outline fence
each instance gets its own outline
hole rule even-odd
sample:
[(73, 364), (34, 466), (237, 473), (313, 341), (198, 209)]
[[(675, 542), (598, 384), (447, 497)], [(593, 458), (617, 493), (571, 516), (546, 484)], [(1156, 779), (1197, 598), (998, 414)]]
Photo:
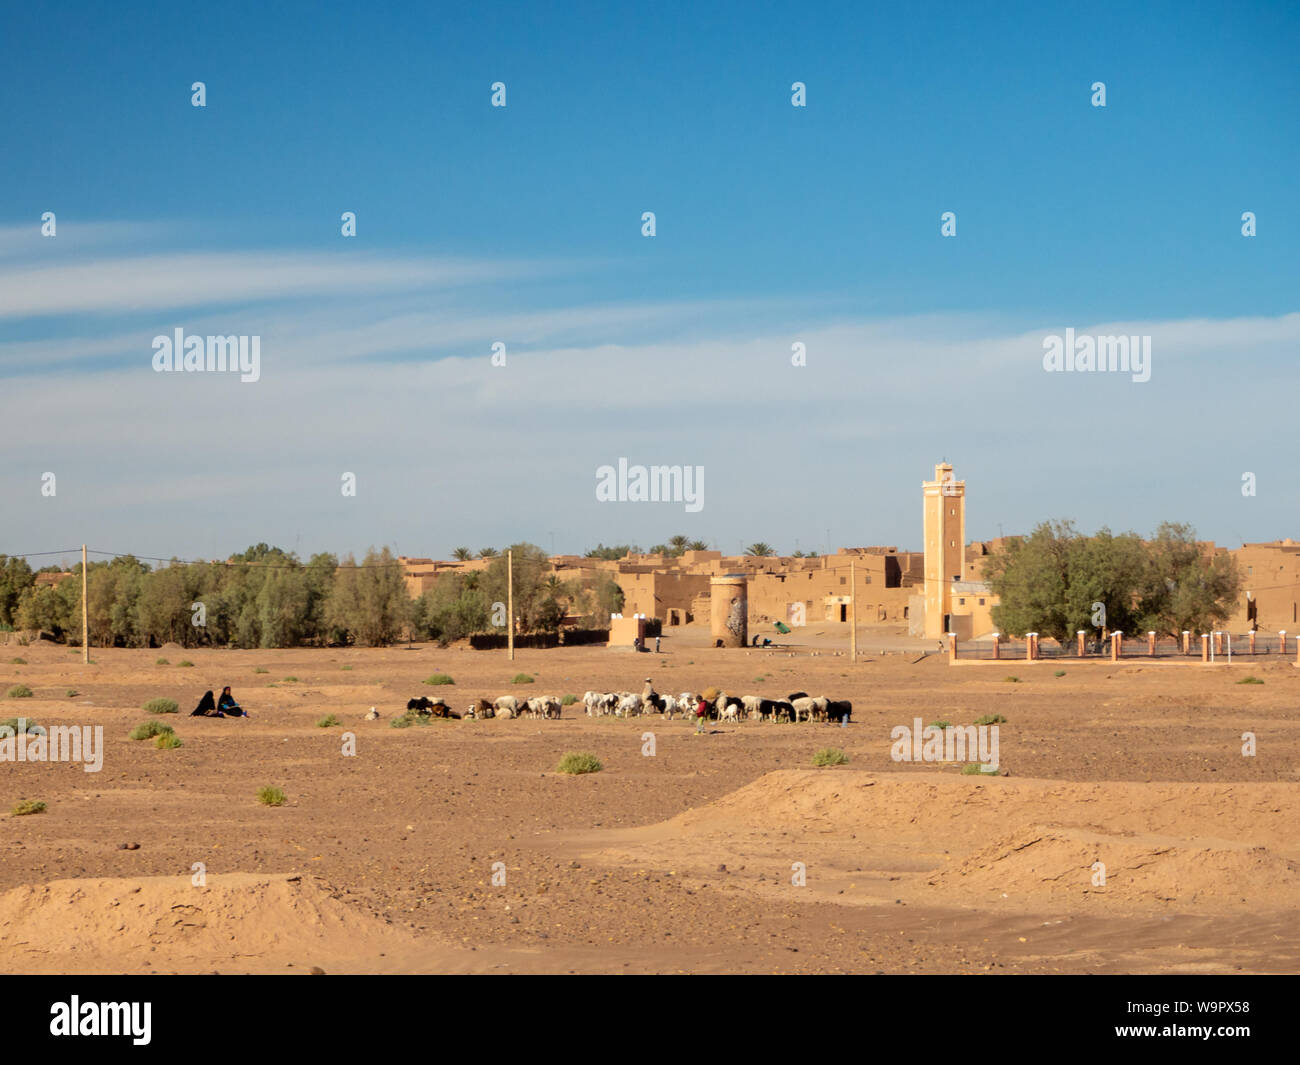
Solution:
[[(1185, 648), (1182, 640), (1168, 637), (1153, 637), (1148, 633), (1132, 636), (1120, 634), (1118, 652), (1119, 660), (1148, 659), (1225, 660), (1229, 657), (1253, 658), (1267, 656), (1288, 656), (1300, 653), (1295, 636), (1217, 632), (1205, 636), (1188, 634)], [(1112, 659), (1112, 638), (1088, 637), (1063, 645), (1052, 639), (1042, 640), (1035, 633), (1023, 640), (996, 637), (993, 641), (957, 641), (949, 656), (952, 661), (1082, 660), (1107, 661)]]

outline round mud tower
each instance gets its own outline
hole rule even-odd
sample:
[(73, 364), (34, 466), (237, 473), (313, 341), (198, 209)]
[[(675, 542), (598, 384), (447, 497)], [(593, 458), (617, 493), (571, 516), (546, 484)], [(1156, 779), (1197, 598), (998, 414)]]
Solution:
[(734, 574), (711, 578), (711, 632), (715, 647), (720, 639), (723, 647), (742, 647), (747, 645), (747, 577)]

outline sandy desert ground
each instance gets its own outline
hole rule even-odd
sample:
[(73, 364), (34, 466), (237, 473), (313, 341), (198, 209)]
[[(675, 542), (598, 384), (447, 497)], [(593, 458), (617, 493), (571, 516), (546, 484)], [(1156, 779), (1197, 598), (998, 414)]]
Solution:
[[(884, 972), (1058, 973), (1293, 972), (1300, 968), (1300, 935), (1292, 918), (1300, 899), (1300, 673), (1289, 660), (1216, 667), (1151, 664), (1012, 663), (954, 668), (885, 633), (855, 665), (806, 634), (823, 655), (714, 650), (694, 627), (664, 640), (662, 656), (596, 648), (488, 653), (437, 647), (244, 651), (94, 650), (92, 666), (58, 644), (0, 647), (0, 694), (21, 681), (35, 697), (0, 700), (0, 718), (25, 715), (43, 724), (103, 724), (106, 750), (99, 774), (75, 764), (0, 763), (0, 972), (118, 972)], [(446, 694), (458, 710), (479, 696), (637, 689), (648, 674), (665, 693), (717, 684), (731, 692), (778, 696), (797, 689), (854, 701), (853, 725), (717, 723), (702, 737), (682, 719), (589, 719), (574, 705), (558, 720), (441, 721), (404, 730), (389, 725), (411, 695)], [(1001, 714), (999, 776), (963, 776), (956, 767), (893, 762), (889, 730), (919, 718), (967, 724), (982, 714)], [(153, 696), (176, 698), (181, 749), (161, 750), (126, 737)], [(253, 713), (249, 721), (186, 717), (203, 691), (226, 683)], [(595, 752), (605, 770), (571, 778), (554, 769), (570, 750)], [(814, 751), (842, 746), (848, 766), (812, 769)], [(21, 797), (46, 801), (46, 813), (19, 817), (7, 812)], [(263, 807), (255, 795), (263, 784), (284, 789), (285, 806)], [(456, 686), (431, 688), (421, 682), (441, 670)], [(342, 756), (343, 731), (356, 734), (356, 756)], [(1257, 754), (1242, 756), (1242, 733), (1257, 735)], [(192, 885), (193, 863), (206, 865), (207, 886)], [(508, 682), (520, 670), (538, 678), (525, 689)], [(792, 885), (793, 863), (805, 863), (806, 886)], [(643, 756), (643, 733), (654, 732), (657, 754)], [(505, 863), (506, 885), (491, 884), (495, 862)], [(1092, 884), (1096, 861), (1106, 864), (1106, 886)], [(332, 712), (343, 727), (314, 726)]]

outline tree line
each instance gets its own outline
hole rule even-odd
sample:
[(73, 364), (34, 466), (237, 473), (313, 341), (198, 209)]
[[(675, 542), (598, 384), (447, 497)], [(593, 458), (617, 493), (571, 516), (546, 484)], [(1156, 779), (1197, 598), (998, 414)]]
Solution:
[[(445, 644), (478, 632), (506, 631), (506, 557), (495, 551), (490, 565), (481, 572), (445, 574), (417, 599), (407, 594), (401, 563), (387, 549), (370, 549), (361, 561), (321, 552), (304, 563), (293, 553), (261, 543), (221, 563), (177, 561), (156, 568), (130, 555), (88, 564), (86, 575), (89, 642), (94, 646), (147, 647), (173, 642), (189, 647), (271, 648), (304, 645), (385, 645), (404, 639), (436, 639)], [(554, 631), (567, 615), (581, 615), (580, 624), (595, 627), (622, 607), (622, 591), (608, 576), (592, 584), (560, 580), (548, 572), (548, 556), (534, 544), (514, 544), (514, 609), (518, 631)], [(80, 644), (82, 632), (81, 565), (73, 567), (74, 576), (55, 584), (37, 584), (38, 572), (61, 572), (57, 566), (34, 572), (25, 559), (0, 555), (0, 629), (42, 630), (65, 642)]]
[(1070, 521), (1045, 521), (1026, 537), (1014, 537), (985, 563), (984, 576), (1001, 601), (992, 608), (992, 621), (999, 631), (1021, 635), (1031, 631), (1067, 644), (1079, 630), (1179, 636), (1183, 630), (1198, 634), (1215, 628), (1233, 614), (1243, 584), (1235, 559), (1226, 554), (1210, 554), (1196, 541), (1194, 529), (1187, 524), (1162, 523), (1149, 541), (1132, 532), (1114, 534), (1105, 527), (1091, 537), (1081, 535)]

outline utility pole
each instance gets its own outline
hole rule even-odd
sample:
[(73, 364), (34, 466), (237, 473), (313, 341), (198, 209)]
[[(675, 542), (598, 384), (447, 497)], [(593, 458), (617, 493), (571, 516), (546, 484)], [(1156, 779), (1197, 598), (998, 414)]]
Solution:
[(851, 629), (850, 638), (851, 662), (857, 662), (857, 626), (856, 603), (856, 567), (855, 560), (851, 560), (850, 595), (850, 611)]
[(507, 555), (507, 570), (508, 578), (507, 582), (508, 588), (507, 596), (508, 618), (508, 646), (509, 660), (514, 662), (514, 631), (513, 596), (513, 587), (512, 550), (508, 548)]
[(83, 664), (90, 664), (88, 637), (88, 606), (87, 591), (88, 587), (87, 572), (87, 547), (83, 543), (82, 548), (82, 611), (83, 633)]

